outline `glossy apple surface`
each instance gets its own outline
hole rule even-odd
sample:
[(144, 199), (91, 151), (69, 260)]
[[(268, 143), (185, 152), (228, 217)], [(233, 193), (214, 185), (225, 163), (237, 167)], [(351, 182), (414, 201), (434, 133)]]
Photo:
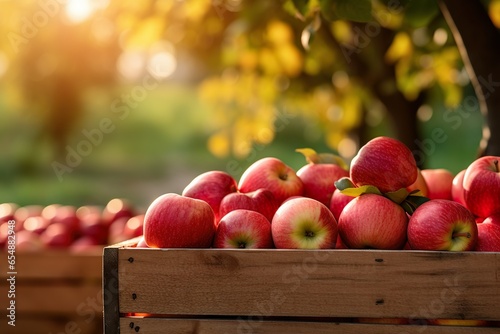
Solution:
[(428, 192), (426, 197), (430, 199), (441, 199), (452, 200), (452, 188), (454, 176), (449, 170), (441, 168), (437, 169), (425, 169), (421, 170), (422, 177), (424, 178), (427, 185)]
[(469, 251), (474, 250), (476, 244), (478, 231), (476, 222), (474, 216), (467, 208), (456, 202), (449, 200), (431, 200), (418, 207), (412, 215), (409, 221), (408, 228), (408, 241), (412, 249), (419, 250), (452, 251)]
[(486, 156), (477, 159), (470, 164), (465, 173), (463, 182), (464, 192), (464, 196), (467, 208), (475, 215), (481, 217), (487, 217), (495, 213), (500, 211), (500, 157), (492, 156)]
[(355, 198), (346, 205), (339, 218), (339, 233), (343, 241), (348, 248), (363, 249), (367, 248), (374, 249), (402, 249), (406, 242), (406, 233), (408, 221), (407, 214), (401, 207), (384, 196), (373, 194), (364, 194)]
[(413, 184), (417, 178), (418, 174), (417, 165), (412, 153), (406, 145), (395, 139), (383, 136), (372, 139), (361, 148), (351, 162), (350, 173), (350, 177), (352, 181), (356, 186), (371, 185), (375, 186), (383, 193), (395, 191), (409, 186)]
[(215, 218), (214, 213), (210, 205), (204, 201), (171, 193), (162, 195), (154, 200), (148, 208), (145, 214), (144, 221), (144, 237), (149, 247), (158, 248), (207, 248), (211, 246), (215, 230)]
[(461, 204), (464, 206), (466, 206), (464, 194), (463, 181), (466, 170), (465, 169), (456, 174), (453, 179), (452, 184), (452, 200)]
[(418, 173), (417, 178), (414, 183), (406, 188), (409, 192), (411, 192), (415, 190), (419, 190), (422, 195), (422, 196), (427, 197), (428, 195), (428, 189), (427, 184), (424, 178), (420, 169), (418, 169)]
[(336, 189), (333, 194), (331, 200), (329, 207), (333, 214), (336, 220), (338, 221), (340, 217), (340, 215), (346, 205), (355, 198), (355, 197), (347, 195), (341, 193), (339, 189)]
[(305, 197), (299, 197), (288, 200), (282, 204), (274, 216), (271, 224), (273, 241), (276, 248), (301, 249), (326, 249), (335, 247), (338, 233), (336, 220), (328, 207), (316, 200)]
[(224, 197), (229, 194), (237, 191), (237, 183), (231, 175), (222, 171), (210, 171), (201, 174), (194, 178), (183, 190), (182, 195), (188, 197), (205, 201), (209, 204), (214, 212), (215, 218), (218, 222), (221, 216), (219, 212), (221, 202)]
[(478, 231), (478, 238), (475, 249), (476, 251), (487, 252), (500, 252), (500, 212), (487, 218), (477, 225)]
[(222, 217), (217, 227), (213, 243), (213, 247), (218, 248), (273, 248), (273, 242), (271, 232), (271, 223), (266, 217), (258, 212), (244, 209), (238, 209), (228, 213)]
[(258, 212), (262, 214), (271, 222), (274, 215), (280, 204), (276, 199), (270, 190), (264, 188), (246, 193), (238, 192), (230, 193), (223, 198), (220, 204), (219, 213), (221, 217), (232, 211), (239, 209), (244, 209)]
[(256, 161), (245, 170), (240, 178), (238, 186), (240, 191), (244, 193), (254, 191), (263, 188), (270, 190), (276, 199), (280, 204), (290, 197), (295, 196), (301, 196), (303, 193), (303, 183), (294, 170), (279, 159), (272, 157), (267, 157)]
[(326, 163), (310, 163), (300, 168), (297, 172), (297, 176), (302, 180), (304, 187), (303, 196), (318, 200), (325, 205), (329, 206), (333, 193), (336, 188), (334, 183), (341, 178), (349, 176), (349, 172), (338, 165)]

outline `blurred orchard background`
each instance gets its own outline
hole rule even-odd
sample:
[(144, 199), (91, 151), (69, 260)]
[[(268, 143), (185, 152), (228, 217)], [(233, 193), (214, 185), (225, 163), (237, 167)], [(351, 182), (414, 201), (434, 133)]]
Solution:
[[(421, 168), (447, 168), (455, 174), (477, 157), (484, 118), (456, 41), (437, 1), (432, 0), (309, 0), (264, 1), (222, 0), (61, 0), (17, 1), (0, 1), (0, 176), (0, 202), (14, 202), (20, 205), (36, 204), (103, 205), (113, 197), (127, 198), (143, 209), (161, 193), (180, 192), (196, 174), (215, 169), (227, 171), (238, 178), (245, 168), (260, 157), (276, 156), (297, 170), (306, 162), (295, 148), (310, 147), (321, 152), (336, 152), (349, 162), (361, 145), (375, 136), (386, 135), (401, 139), (412, 149)], [(500, 0), (477, 1), (497, 30), (500, 26)], [(479, 36), (483, 34), (474, 17), (469, 17), (469, 31)], [(492, 89), (500, 85), (492, 80)]]

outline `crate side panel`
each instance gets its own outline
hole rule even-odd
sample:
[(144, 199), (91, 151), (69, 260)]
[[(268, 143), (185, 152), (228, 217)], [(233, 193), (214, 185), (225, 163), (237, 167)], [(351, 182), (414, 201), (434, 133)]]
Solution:
[(500, 298), (497, 263), (498, 254), (433, 252), (369, 251), (338, 250), (328, 251), (306, 251), (258, 250), (252, 251), (207, 249), (201, 250), (174, 249), (160, 250), (124, 248), (119, 250), (119, 254), (120, 312), (143, 312), (156, 314), (300, 316), (349, 317), (461, 318), (468, 319), (500, 320)]
[(423, 333), (430, 334), (500, 334), (500, 328), (478, 327), (436, 326), (397, 325), (377, 324), (334, 323), (326, 322), (282, 321), (259, 321), (247, 322), (240, 320), (174, 319), (161, 318), (120, 318), (121, 334), (133, 334), (138, 332), (144, 334), (189, 334), (193, 333), (214, 334), (244, 333), (261, 334), (384, 334), (419, 334)]
[[(36, 252), (20, 252), (16, 253), (16, 278), (18, 281), (27, 280), (66, 280), (70, 279), (81, 280), (90, 280), (101, 281), (102, 255), (102, 248), (79, 253), (73, 253), (66, 251), (56, 251), (56, 250)], [(0, 252), (0, 258), (8, 258), (5, 253)], [(2, 272), (0, 277), (3, 279), (7, 273)]]

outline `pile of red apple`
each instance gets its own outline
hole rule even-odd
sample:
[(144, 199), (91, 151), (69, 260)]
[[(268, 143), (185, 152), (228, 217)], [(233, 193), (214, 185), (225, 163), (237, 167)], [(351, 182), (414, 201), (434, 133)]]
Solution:
[(33, 205), (19, 207), (13, 203), (6, 203), (0, 204), (0, 250), (7, 246), (7, 232), (10, 220), (15, 222), (16, 251), (22, 251), (61, 248), (79, 251), (105, 245), (112, 244), (136, 237), (142, 236), (144, 215), (139, 213), (129, 202), (123, 199), (116, 198), (109, 201), (105, 207), (93, 206), (84, 206), (78, 207), (66, 205), (52, 204), (47, 206)]
[(468, 168), (455, 176), (445, 169), (418, 169), (411, 151), (400, 141), (386, 137), (377, 137), (360, 148), (349, 167), (338, 157), (331, 154), (318, 154), (310, 149), (297, 150), (306, 156), (306, 164), (296, 172), (277, 157), (267, 157), (256, 161), (246, 169), (238, 181), (225, 171), (208, 171), (194, 178), (180, 194), (168, 193), (160, 196), (151, 203), (144, 216), (144, 234), (138, 246), (157, 248), (265, 248), (320, 249), (348, 248), (357, 249), (409, 249), (443, 251), (500, 251), (500, 157), (486, 156), (473, 161)]

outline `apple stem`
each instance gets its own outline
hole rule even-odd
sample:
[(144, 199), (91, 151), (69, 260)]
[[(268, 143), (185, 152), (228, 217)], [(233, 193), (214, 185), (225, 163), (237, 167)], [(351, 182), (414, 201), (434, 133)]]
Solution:
[(238, 248), (243, 249), (247, 248), (246, 247), (246, 243), (244, 242), (239, 242), (238, 244)]
[(452, 234), (452, 238), (463, 237), (471, 238), (471, 234), (468, 232), (462, 232), (458, 233), (454, 233)]
[(498, 164), (499, 164), (498, 160), (494, 160), (493, 162), (495, 167), (495, 171), (498, 173), (499, 172), (499, 168)]
[(314, 237), (314, 232), (310, 231), (306, 231), (305, 234), (306, 237)]

